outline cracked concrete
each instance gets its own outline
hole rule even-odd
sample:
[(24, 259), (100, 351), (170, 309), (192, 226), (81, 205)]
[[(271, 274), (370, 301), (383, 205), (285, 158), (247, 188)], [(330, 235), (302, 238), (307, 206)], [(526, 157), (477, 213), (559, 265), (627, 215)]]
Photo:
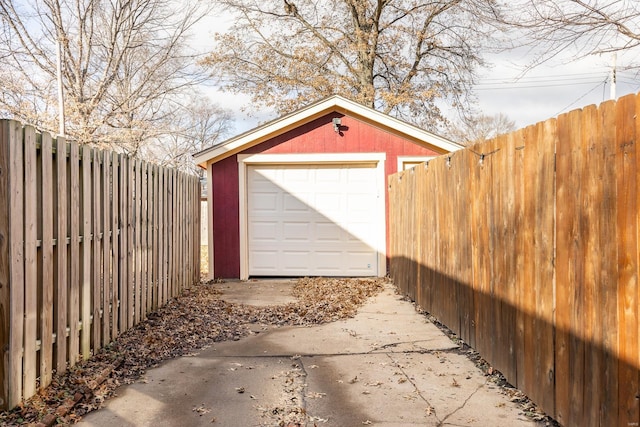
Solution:
[[(312, 327), (286, 327), (262, 331), (240, 341), (220, 343), (202, 351), (196, 356), (176, 359), (148, 372), (144, 379), (118, 390), (119, 397), (110, 400), (104, 409), (88, 415), (80, 423), (86, 426), (173, 426), (178, 425), (253, 426), (362, 426), (530, 426), (535, 424), (474, 366), (442, 332), (389, 288), (366, 304), (353, 319)], [(258, 294), (252, 289), (251, 300), (259, 300)]]

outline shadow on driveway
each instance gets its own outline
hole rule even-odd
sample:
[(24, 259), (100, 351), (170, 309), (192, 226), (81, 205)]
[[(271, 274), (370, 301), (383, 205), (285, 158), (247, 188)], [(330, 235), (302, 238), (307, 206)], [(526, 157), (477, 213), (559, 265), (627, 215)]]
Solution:
[[(384, 291), (366, 303), (354, 318), (313, 327), (285, 327), (256, 331), (250, 336), (239, 341), (218, 343), (190, 357), (177, 358), (149, 371), (136, 383), (118, 388), (118, 396), (108, 401), (104, 409), (88, 414), (79, 423), (85, 426), (315, 426), (432, 426), (453, 425), (476, 426), (513, 426), (536, 425), (473, 364), (443, 332), (414, 310), (413, 305), (396, 295), (391, 285), (386, 285)], [(232, 282), (219, 284), (224, 300), (258, 305), (280, 304), (294, 300), (289, 293), (294, 281)]]

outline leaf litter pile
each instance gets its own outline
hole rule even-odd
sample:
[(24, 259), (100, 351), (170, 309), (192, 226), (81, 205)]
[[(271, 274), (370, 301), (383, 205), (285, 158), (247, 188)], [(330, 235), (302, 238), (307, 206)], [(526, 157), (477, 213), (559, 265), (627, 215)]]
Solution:
[(256, 324), (270, 326), (317, 325), (355, 316), (358, 309), (368, 298), (377, 294), (384, 288), (385, 279), (303, 278), (297, 281), (293, 288), (293, 295), (297, 298), (296, 302), (275, 306), (260, 307), (231, 303), (224, 300), (221, 292), (213, 282), (202, 283), (187, 290), (154, 313), (149, 314), (146, 321), (123, 333), (112, 343), (87, 360), (71, 368), (63, 375), (55, 376), (50, 386), (12, 410), (0, 413), (0, 424), (9, 426), (26, 424), (45, 425), (74, 423), (83, 415), (100, 407), (119, 385), (132, 383), (141, 377), (146, 370), (172, 358), (190, 354), (214, 342), (240, 339), (250, 334), (250, 328)]

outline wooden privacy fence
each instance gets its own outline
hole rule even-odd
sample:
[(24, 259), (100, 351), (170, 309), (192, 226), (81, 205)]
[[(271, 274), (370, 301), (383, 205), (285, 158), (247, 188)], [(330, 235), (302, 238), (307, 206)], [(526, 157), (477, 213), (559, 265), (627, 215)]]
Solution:
[(196, 177), (153, 165), (118, 154), (69, 143), (14, 121), (0, 120), (0, 343), (2, 354), (0, 366), (0, 407), (11, 408), (51, 382), (53, 371), (61, 373), (115, 339), (119, 334), (135, 325), (182, 290), (199, 281), (200, 209), (200, 184)]
[(640, 98), (632, 95), (599, 106), (591, 106), (434, 160), (389, 178), (391, 275), (400, 289), (460, 336), (546, 412), (565, 426), (638, 426), (640, 422), (639, 259), (640, 146)]

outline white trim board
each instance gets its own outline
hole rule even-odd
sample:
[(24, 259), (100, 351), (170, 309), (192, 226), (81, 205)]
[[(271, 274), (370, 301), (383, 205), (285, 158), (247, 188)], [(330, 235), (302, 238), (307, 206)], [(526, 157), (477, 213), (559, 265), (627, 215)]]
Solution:
[(207, 226), (208, 258), (208, 272), (207, 276), (209, 280), (215, 280), (214, 247), (214, 223), (213, 221), (214, 217), (213, 194), (213, 164), (209, 164), (206, 171), (207, 175), (207, 220), (208, 222)]
[(270, 154), (238, 155), (239, 175), (239, 190), (240, 254), (240, 280), (247, 280), (249, 276), (249, 256), (248, 233), (247, 202), (247, 167), (253, 165), (332, 165), (370, 165), (375, 168), (379, 183), (378, 194), (378, 201), (375, 216), (376, 229), (380, 231), (376, 239), (376, 249), (378, 253), (378, 267), (377, 274), (380, 278), (386, 275), (386, 221), (385, 208), (386, 190), (384, 185), (385, 179), (385, 169), (386, 153), (338, 153), (316, 154), (295, 154)]
[(428, 161), (438, 156), (397, 156), (397, 172), (399, 172), (408, 169), (404, 167), (406, 163), (420, 163)]

